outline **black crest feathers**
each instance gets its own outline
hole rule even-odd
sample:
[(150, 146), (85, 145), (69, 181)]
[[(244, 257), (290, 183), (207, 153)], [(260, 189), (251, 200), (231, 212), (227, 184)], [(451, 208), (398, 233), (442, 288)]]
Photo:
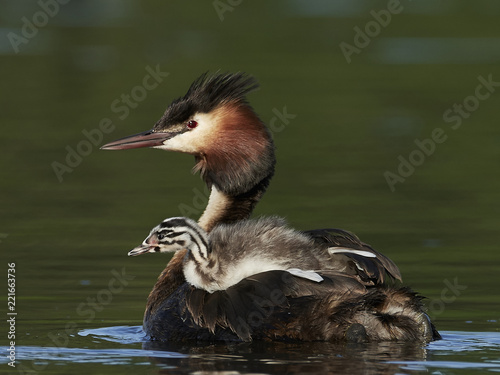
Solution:
[(246, 103), (245, 96), (252, 91), (259, 87), (257, 80), (253, 77), (241, 72), (237, 73), (219, 73), (210, 75), (207, 71), (194, 81), (184, 96), (173, 101), (167, 109), (161, 120), (157, 123), (156, 127), (161, 127), (185, 122), (196, 113), (209, 113), (220, 105), (228, 102)]
[(193, 101), (198, 107), (199, 112), (207, 113), (213, 110), (220, 104), (233, 101), (238, 102), (245, 102), (245, 95), (258, 88), (260, 86), (253, 76), (248, 76), (244, 73), (239, 72), (233, 74), (229, 73), (221, 74), (209, 75), (205, 73), (193, 82), (183, 99)]

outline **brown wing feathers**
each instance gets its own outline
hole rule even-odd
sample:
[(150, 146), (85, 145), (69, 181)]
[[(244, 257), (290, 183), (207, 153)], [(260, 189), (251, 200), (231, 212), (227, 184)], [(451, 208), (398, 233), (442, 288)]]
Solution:
[(386, 273), (390, 278), (402, 281), (402, 277), (398, 268), (393, 261), (375, 250), (371, 246), (364, 243), (355, 235), (349, 232), (339, 229), (322, 229), (305, 231), (304, 233), (310, 236), (319, 245), (325, 245), (331, 247), (338, 247), (356, 250), (360, 250), (374, 254), (377, 257), (369, 257), (347, 252), (341, 254), (346, 260), (354, 263), (356, 267), (356, 272), (362, 281), (373, 284), (383, 284), (386, 280)]

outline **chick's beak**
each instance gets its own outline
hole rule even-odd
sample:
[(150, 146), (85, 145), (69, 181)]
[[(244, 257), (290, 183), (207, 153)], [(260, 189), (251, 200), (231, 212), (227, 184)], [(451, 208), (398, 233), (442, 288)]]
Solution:
[(177, 133), (161, 132), (155, 132), (152, 130), (148, 130), (148, 131), (128, 136), (106, 144), (101, 147), (101, 149), (106, 150), (120, 150), (138, 148), (161, 146), (163, 142), (175, 136)]
[(140, 245), (128, 252), (128, 256), (135, 256), (143, 254), (150, 252), (155, 252), (155, 247), (157, 246), (151, 245), (147, 245), (144, 244)]

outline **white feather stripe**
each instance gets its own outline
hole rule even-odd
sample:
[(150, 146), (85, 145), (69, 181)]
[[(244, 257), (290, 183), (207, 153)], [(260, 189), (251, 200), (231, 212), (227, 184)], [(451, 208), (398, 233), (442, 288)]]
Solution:
[(327, 249), (330, 254), (341, 253), (350, 253), (366, 257), (375, 258), (376, 258), (376, 254), (367, 251), (351, 249), (339, 247), (331, 247)]
[(319, 274), (311, 270), (303, 270), (296, 268), (291, 268), (286, 270), (286, 271), (295, 276), (299, 277), (313, 281), (318, 282), (318, 283), (324, 280)]

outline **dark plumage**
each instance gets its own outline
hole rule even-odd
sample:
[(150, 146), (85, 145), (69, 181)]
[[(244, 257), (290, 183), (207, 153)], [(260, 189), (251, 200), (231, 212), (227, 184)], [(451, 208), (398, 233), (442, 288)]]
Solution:
[[(194, 340), (213, 341), (290, 340), (313, 341), (385, 341), (389, 340), (428, 341), (440, 337), (424, 312), (420, 297), (408, 288), (366, 287), (353, 278), (344, 274), (332, 272), (319, 272), (325, 281), (319, 284), (309, 280), (295, 277), (284, 271), (269, 271), (249, 277), (232, 287), (212, 293), (185, 284), (175, 291), (170, 299), (163, 301), (162, 308), (145, 320), (144, 328), (154, 339), (164, 341), (185, 341)], [(184, 323), (179, 327), (179, 320)]]
[[(144, 319), (144, 328), (153, 340), (183, 340), (187, 339), (220, 340), (278, 339), (285, 340), (415, 340), (426, 341), (440, 337), (425, 313), (419, 297), (409, 290), (386, 285), (386, 274), (400, 280), (400, 273), (394, 263), (352, 235), (341, 230), (328, 229), (304, 232), (318, 245), (352, 249), (349, 255), (339, 252), (335, 271), (321, 272), (327, 282), (319, 284), (309, 280), (294, 278), (285, 282), (281, 278), (284, 271), (271, 271), (252, 276), (227, 289), (211, 293), (194, 289), (185, 282), (182, 267), (186, 251), (178, 251), (161, 274), (148, 298)], [(152, 147), (195, 155), (196, 167), (211, 190), (209, 202), (199, 221), (200, 227), (209, 232), (220, 223), (231, 223), (248, 218), (265, 191), (273, 175), (275, 162), (274, 147), (269, 131), (246, 101), (245, 95), (257, 87), (256, 80), (241, 73), (228, 74), (203, 75), (193, 83), (186, 95), (174, 101), (152, 130), (109, 143), (102, 148), (113, 150), (143, 147)], [(260, 301), (265, 301), (274, 295), (283, 296), (261, 316), (260, 324), (252, 325), (251, 321)], [(358, 255), (355, 250), (376, 254), (374, 258)]]

